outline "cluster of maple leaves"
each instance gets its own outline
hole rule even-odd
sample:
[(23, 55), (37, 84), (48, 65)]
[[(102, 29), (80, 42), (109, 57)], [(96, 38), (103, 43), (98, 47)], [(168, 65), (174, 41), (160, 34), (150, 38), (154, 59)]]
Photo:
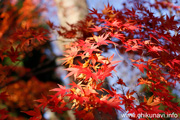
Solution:
[[(95, 115), (97, 111), (109, 114), (109, 120), (114, 114), (113, 110), (134, 114), (135, 117), (130, 119), (140, 119), (135, 116), (141, 113), (155, 114), (162, 113), (168, 114), (173, 112), (180, 115), (180, 108), (177, 102), (172, 102), (174, 96), (169, 92), (168, 87), (174, 88), (176, 86), (176, 82), (180, 82), (180, 54), (179, 56), (180, 48), (179, 33), (180, 28), (178, 27), (179, 22), (175, 20), (174, 16), (169, 17), (167, 16), (155, 17), (153, 13), (143, 6), (143, 4), (136, 4), (134, 9), (127, 9), (126, 7), (122, 10), (117, 10), (108, 4), (100, 13), (96, 9), (92, 9), (87, 17), (85, 21), (81, 21), (76, 25), (70, 25), (72, 30), (61, 28), (65, 31), (58, 31), (59, 35), (68, 38), (74, 38), (77, 40), (66, 46), (65, 57), (63, 58), (64, 62), (63, 64), (68, 67), (65, 70), (69, 71), (66, 77), (73, 76), (74, 81), (70, 84), (71, 88), (67, 88), (61, 85), (57, 88), (50, 90), (54, 92), (54, 94), (47, 96), (43, 95), (41, 99), (35, 100), (39, 103), (34, 108), (34, 110), (23, 112), (31, 116), (30, 120), (42, 120), (41, 107), (44, 111), (46, 107), (57, 113), (61, 114), (68, 110), (73, 110), (77, 118), (86, 119), (95, 119)], [(111, 91), (101, 87), (103, 86), (106, 77), (113, 77), (111, 73), (116, 72), (115, 67), (122, 61), (113, 61), (114, 55), (105, 58), (102, 54), (109, 49), (113, 49), (114, 48), (121, 52), (127, 52), (140, 55), (140, 59), (131, 59), (132, 65), (136, 67), (147, 76), (139, 78), (137, 86), (142, 85), (146, 85), (146, 89), (153, 94), (148, 98), (145, 96), (141, 96), (134, 90), (123, 91), (123, 94), (117, 93), (117, 90), (111, 86)], [(40, 43), (47, 40), (47, 35), (48, 31), (43, 29), (34, 30), (25, 28), (19, 30), (13, 35), (22, 41), (15, 49), (11, 46), (7, 54), (2, 54), (1, 60), (5, 57), (10, 57), (13, 62), (18, 61), (17, 56), (26, 49), (26, 45), (36, 47), (36, 42)], [(156, 1), (157, 4), (151, 4), (148, 2), (145, 3), (159, 10), (159, 7), (171, 7), (174, 11), (179, 12), (179, 7), (172, 4), (168, 4), (168, 2)], [(125, 81), (118, 77), (118, 75), (115, 77), (118, 78), (117, 83), (123, 87), (127, 86)], [(3, 109), (0, 112), (2, 119), (7, 117), (7, 110)], [(58, 27), (49, 22), (49, 26), (53, 29), (58, 28)], [(1, 93), (0, 98), (5, 99), (6, 97), (5, 93)], [(170, 31), (175, 31), (175, 35), (171, 35)], [(144, 57), (150, 58), (144, 61)], [(1, 65), (1, 69), (6, 67)], [(159, 109), (161, 105), (164, 109)], [(142, 120), (147, 118), (141, 118)]]
[[(13, 120), (24, 120), (25, 117), (17, 115), (11, 116), (9, 112), (15, 113), (19, 113), (26, 110), (33, 109), (33, 104), (35, 105), (34, 99), (39, 99), (42, 93), (47, 94), (49, 90), (57, 86), (57, 83), (49, 82), (43, 82), (38, 80), (32, 72), (32, 70), (23, 66), (23, 61), (27, 54), (28, 54), (34, 49), (45, 43), (49, 39), (48, 35), (49, 31), (41, 27), (42, 23), (41, 19), (38, 14), (45, 8), (39, 7), (31, 0), (18, 1), (6, 0), (2, 0), (0, 3), (0, 62), (0, 87), (1, 91), (0, 96), (0, 104), (1, 102), (0, 111), (0, 120), (6, 120), (4, 119)], [(36, 87), (40, 85), (42, 87)]]

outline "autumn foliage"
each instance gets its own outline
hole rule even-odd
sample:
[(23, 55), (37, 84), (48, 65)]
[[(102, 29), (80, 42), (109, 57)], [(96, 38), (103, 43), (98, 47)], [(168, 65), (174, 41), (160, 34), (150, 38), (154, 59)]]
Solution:
[[(153, 3), (141, 1), (139, 4), (132, 2), (133, 8), (128, 9), (124, 3), (124, 9), (117, 10), (108, 4), (102, 11), (92, 9), (86, 19), (75, 25), (68, 25), (72, 28), (70, 30), (63, 27), (55, 26), (51, 22), (47, 22), (50, 28), (57, 31), (59, 35), (69, 39), (74, 38), (77, 40), (65, 46), (66, 50), (64, 56), (61, 60), (64, 60), (65, 69), (68, 73), (65, 78), (73, 76), (73, 81), (70, 85), (69, 89), (59, 83), (57, 88), (51, 88), (50, 96), (46, 94), (39, 98), (36, 99), (36, 104), (34, 104), (34, 110), (26, 111), (22, 109), (23, 112), (31, 116), (30, 120), (40, 120), (43, 118), (41, 112), (44, 112), (46, 107), (57, 113), (62, 114), (68, 110), (73, 110), (76, 117), (82, 119), (96, 119), (96, 115), (100, 113), (107, 113), (101, 116), (102, 118), (111, 119), (111, 117), (115, 115), (114, 110), (129, 114), (134, 114), (134, 118), (131, 115), (131, 119), (139, 119), (143, 120), (149, 118), (138, 118), (138, 114), (142, 113), (146, 114), (157, 114), (162, 113), (168, 114), (173, 113), (180, 114), (180, 108), (178, 102), (173, 101), (175, 97), (172, 94), (168, 88), (174, 89), (180, 81), (180, 34), (179, 21), (173, 16), (163, 15), (159, 17), (155, 16), (148, 8), (144, 6), (145, 4), (158, 11), (169, 8), (177, 14), (180, 12), (180, 7), (169, 2), (157, 1)], [(10, 58), (12, 63), (16, 63), (24, 58), (24, 54), (49, 41), (49, 30), (42, 28), (33, 28), (33, 26), (22, 26), (12, 33), (10, 40), (1, 40), (1, 47), (0, 51), (1, 57), (0, 71), (1, 85), (4, 90), (0, 95), (0, 99), (4, 100), (6, 105), (13, 106), (13, 102), (8, 103), (13, 92), (13, 90), (17, 92), (13, 94), (24, 94), (18, 92), (18, 86), (25, 86), (25, 82), (17, 81), (12, 74), (16, 74), (16, 76), (22, 76), (31, 70), (21, 66), (21, 68), (16, 64), (10, 64), (10, 65), (3, 62), (4, 58)], [(132, 63), (132, 67), (139, 69), (145, 76), (140, 77), (137, 81), (137, 86), (145, 86), (143, 91), (147, 91), (152, 95), (142, 95), (138, 93), (138, 91), (130, 89), (126, 91), (122, 88), (121, 93), (117, 93), (117, 89), (113, 86), (110, 86), (110, 90), (102, 87), (107, 77), (112, 77), (117, 79), (117, 83), (123, 88), (128, 87), (125, 81), (121, 78), (119, 78), (118, 74), (114, 75), (116, 66), (123, 61), (113, 61), (114, 54), (108, 57), (103, 56), (103, 53), (111, 49), (115, 49), (117, 55), (127, 53), (139, 55), (139, 59), (130, 59)], [(35, 86), (46, 84), (37, 81), (37, 79), (30, 75), (32, 78), (26, 83), (31, 86), (32, 83)], [(6, 109), (0, 109), (1, 119), (11, 118)], [(38, 90), (42, 91), (47, 88), (51, 87), (50, 83)], [(28, 87), (30, 91), (39, 92), (36, 88)], [(14, 81), (17, 83), (6, 87), (7, 83)], [(0, 32), (3, 34), (6, 29), (2, 27)], [(28, 96), (28, 89), (23, 93)], [(2, 24), (8, 27), (8, 23)], [(22, 100), (21, 107), (24, 105)]]

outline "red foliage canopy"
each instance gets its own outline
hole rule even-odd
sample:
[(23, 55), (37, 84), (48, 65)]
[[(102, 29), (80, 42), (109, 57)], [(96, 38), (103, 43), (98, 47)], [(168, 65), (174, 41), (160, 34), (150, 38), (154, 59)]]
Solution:
[[(43, 108), (47, 107), (53, 111), (60, 114), (70, 109), (74, 111), (77, 117), (83, 119), (95, 119), (95, 115), (97, 111), (103, 112), (113, 116), (113, 110), (134, 114), (134, 118), (131, 115), (131, 119), (137, 119), (139, 113), (148, 114), (156, 114), (163, 113), (167, 114), (172, 113), (180, 114), (180, 108), (177, 103), (172, 101), (174, 97), (168, 89), (169, 86), (173, 88), (176, 86), (176, 82), (180, 82), (180, 43), (179, 39), (180, 35), (179, 22), (175, 20), (174, 16), (169, 17), (165, 16), (157, 17), (142, 4), (138, 4), (132, 9), (125, 8), (122, 10), (115, 10), (111, 5), (105, 6), (101, 13), (96, 11), (98, 10), (93, 9), (84, 21), (80, 21), (77, 25), (70, 25), (72, 29), (59, 32), (60, 35), (67, 38), (75, 38), (78, 40), (66, 46), (65, 57), (62, 59), (66, 61), (63, 63), (69, 67), (65, 70), (69, 71), (68, 75), (65, 77), (74, 76), (74, 82), (70, 83), (71, 87), (67, 88), (61, 85), (57, 88), (51, 89), (56, 93), (49, 96), (45, 96), (41, 99), (37, 100), (39, 104), (34, 111), (30, 111), (24, 112), (33, 117), (32, 120), (37, 120), (41, 119), (40, 111), (37, 109), (43, 106)], [(101, 87), (107, 77), (112, 76), (112, 72), (116, 72), (115, 68), (120, 61), (113, 61), (113, 56), (109, 57), (105, 57), (101, 54), (107, 50), (113, 48), (118, 49), (119, 51), (135, 53), (139, 55), (141, 59), (130, 60), (133, 62), (133, 66), (138, 68), (143, 73), (147, 76), (139, 78), (137, 86), (142, 85), (146, 85), (152, 95), (151, 97), (144, 96), (144, 101), (134, 95), (143, 97), (138, 95), (138, 93), (134, 90), (123, 91), (123, 94), (117, 93), (117, 90), (111, 86), (111, 91)], [(41, 41), (46, 41), (48, 31), (43, 29), (35, 30), (24, 28), (23, 30), (19, 29), (20, 32), (14, 33), (15, 37), (20, 39), (21, 41), (17, 48), (15, 49), (11, 46), (9, 51), (0, 58), (9, 57), (13, 62), (18, 61), (18, 47), (22, 53), (25, 45), (31, 46), (31, 43), (41, 43)], [(151, 7), (166, 6), (170, 7), (177, 12), (179, 11), (179, 7), (167, 2), (155, 2), (158, 4), (152, 4), (147, 2)], [(117, 84), (126, 86), (125, 81), (117, 76), (118, 80)], [(2, 109), (1, 116), (6, 117), (6, 111)], [(175, 31), (176, 35), (171, 35), (169, 31)], [(0, 98), (5, 99), (4, 93), (2, 93)], [(83, 34), (80, 38), (77, 33)], [(144, 60), (143, 57), (148, 57), (148, 60)], [(49, 22), (51, 28), (54, 26)], [(106, 93), (106, 95), (100, 94), (101, 93)], [(78, 61), (74, 60), (78, 57)], [(163, 109), (159, 108), (163, 105)], [(2, 73), (5, 71), (0, 71)]]

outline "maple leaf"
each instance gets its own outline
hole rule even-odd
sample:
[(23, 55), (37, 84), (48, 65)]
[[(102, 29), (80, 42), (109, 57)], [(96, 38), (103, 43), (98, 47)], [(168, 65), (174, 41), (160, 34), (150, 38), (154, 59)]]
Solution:
[(111, 33), (110, 31), (110, 36), (113, 37), (117, 38), (123, 41), (124, 41), (125, 37), (124, 34), (118, 33), (119, 32)]
[(136, 64), (134, 63), (132, 64), (139, 68), (139, 70), (143, 73), (144, 73), (144, 69), (148, 69), (147, 65), (141, 64)]
[(119, 26), (121, 26), (119, 25), (123, 23), (118, 21), (119, 20), (113, 20), (115, 21), (111, 22), (105, 20), (106, 23), (104, 25), (115, 27)]
[(21, 111), (33, 117), (30, 118), (30, 120), (41, 120), (42, 119), (41, 110), (40, 112), (39, 108), (35, 107), (34, 110), (26, 111)]
[(73, 60), (74, 58), (77, 54), (79, 50), (79, 48), (75, 47), (69, 47), (71, 48), (65, 51), (66, 54), (64, 55), (65, 57), (60, 60), (65, 60), (63, 64), (67, 63), (65, 64), (71, 64), (69, 65), (73, 64)]
[(153, 102), (152, 103), (153, 99), (153, 95), (147, 100), (144, 95), (144, 102), (141, 102), (140, 105), (137, 106), (136, 109), (138, 113), (142, 113), (155, 114), (165, 112), (163, 110), (159, 110), (160, 105), (157, 105), (161, 103), (158, 99), (158, 102), (157, 100)]
[(90, 9), (88, 10), (90, 10), (90, 14), (98, 14), (97, 10), (94, 8)]
[(147, 100), (144, 95), (144, 101), (147, 105), (154, 106), (155, 106), (161, 103), (160, 101), (156, 101), (152, 102), (153, 100), (154, 95), (153, 97), (153, 95)]
[(133, 51), (137, 51), (137, 50), (142, 48), (142, 46), (138, 45), (133, 45), (132, 47), (130, 46), (124, 46), (127, 48), (126, 51), (127, 52), (132, 50)]
[[(57, 106), (59, 102), (60, 103), (63, 103), (64, 102), (62, 94), (61, 96), (57, 94), (53, 95), (50, 95), (51, 99), (49, 101), (48, 107), (51, 108), (49, 107), (53, 108), (53, 106)], [(66, 96), (65, 94), (64, 96)]]
[[(113, 61), (114, 54), (108, 59), (109, 63), (106, 64), (113, 65), (118, 63), (122, 61)], [(110, 64), (109, 63), (110, 63)]]
[[(121, 101), (123, 101), (119, 99), (119, 96), (116, 97), (116, 96), (112, 98), (107, 101), (111, 104), (109, 105), (113, 107), (113, 108), (117, 108), (115, 107), (119, 108), (119, 105), (121, 105)], [(121, 109), (122, 109), (122, 108), (121, 107)]]
[(2, 100), (6, 101), (8, 94), (7, 96), (6, 92), (2, 92), (1, 94), (0, 92), (0, 99), (2, 99)]
[(141, 39), (130, 39), (126, 42), (128, 43), (124, 43), (128, 45), (123, 47), (127, 48), (126, 51), (131, 51), (129, 50), (136, 51), (139, 49), (142, 49), (142, 45), (141, 41), (140, 43)]
[(143, 84), (149, 85), (148, 86), (152, 84), (152, 82), (142, 78), (139, 78), (138, 81), (139, 82), (138, 85)]
[(117, 95), (116, 92), (116, 90), (111, 87), (110, 86), (111, 90), (109, 90), (102, 88), (104, 91), (108, 92), (111, 97)]
[(40, 103), (42, 103), (37, 106), (39, 107), (43, 106), (43, 111), (47, 105), (49, 102), (49, 101), (46, 96), (42, 95), (43, 98), (42, 99), (34, 100), (36, 101)]
[(135, 98), (132, 96), (135, 92), (136, 91), (129, 92), (129, 89), (126, 94), (127, 95), (120, 95), (120, 96), (123, 100), (122, 99), (122, 104), (126, 105), (125, 106), (125, 109), (128, 110), (130, 110), (134, 108), (134, 102)]
[(7, 58), (7, 55), (4, 55), (4, 51), (6, 50), (0, 50), (0, 57), (3, 62), (3, 60), (6, 56)]
[(38, 40), (39, 42), (44, 41), (48, 38), (44, 37), (44, 34), (40, 34), (38, 35), (34, 35), (34, 38)]
[(97, 52), (101, 50), (97, 49), (98, 47), (98, 45), (94, 45), (94, 44), (89, 47), (91, 48), (86, 48), (83, 54), (83, 55), (87, 53), (89, 53), (91, 56), (92, 52), (96, 51)]
[(158, 51), (159, 52), (164, 51), (168, 53), (170, 53), (168, 51), (159, 46), (154, 46), (150, 47), (147, 48), (149, 48), (148, 52), (153, 52), (158, 54), (159, 55)]
[(13, 62), (20, 61), (17, 59), (19, 56), (18, 48), (14, 49), (11, 45), (11, 47), (10, 51), (8, 51), (7, 50), (8, 56), (11, 60)]
[(78, 88), (83, 91), (81, 86), (81, 82), (77, 84), (76, 83), (72, 81), (72, 83), (68, 84), (74, 88), (76, 88), (74, 87)]
[(152, 37), (153, 38), (159, 43), (159, 41), (153, 34), (149, 34), (150, 38)]
[(88, 87), (85, 87), (84, 91), (87, 96), (91, 95), (92, 94), (98, 94), (95, 90), (95, 89), (90, 86), (86, 86)]
[(105, 70), (101, 70), (99, 69), (97, 73), (98, 77), (97, 75), (98, 79), (103, 80), (107, 77), (112, 75), (111, 72), (112, 71), (114, 70), (117, 65), (115, 66), (110, 66), (104, 65), (103, 68)]
[(60, 114), (62, 114), (64, 111), (71, 110), (67, 107), (65, 107), (65, 104), (60, 104), (62, 105), (58, 106), (57, 105), (49, 108), (53, 109), (52, 110), (52, 112), (56, 112)]
[(96, 41), (98, 46), (103, 45), (109, 45), (106, 43), (110, 43), (115, 44), (114, 42), (107, 40), (106, 40), (109, 35), (110, 34), (106, 34), (104, 37), (104, 35), (98, 36), (93, 35), (95, 36), (93, 36), (95, 40)]
[(103, 30), (102, 29), (101, 25), (100, 27), (98, 26), (97, 26), (93, 26), (96, 28), (89, 28), (91, 31), (96, 32)]
[(4, 120), (7, 119), (8, 115), (7, 113), (9, 112), (4, 109), (0, 109), (0, 120)]
[[(71, 29), (73, 30), (71, 30), (64, 32), (58, 31), (58, 33), (59, 35), (69, 39), (75, 38), (77, 34), (76, 32), (78, 31)], [(62, 26), (61, 28), (63, 29)]]
[(54, 95), (55, 97), (61, 95), (61, 96), (65, 95), (65, 93), (69, 92), (69, 89), (65, 89), (67, 88), (63, 86), (58, 84), (59, 88), (55, 88), (49, 91), (56, 91), (58, 92)]
[(175, 63), (180, 65), (180, 60), (174, 59), (170, 62), (173, 64), (173, 67)]
[(69, 96), (69, 101), (71, 101), (77, 99), (78, 99), (79, 96), (74, 93), (72, 89), (71, 91), (72, 92), (68, 94), (65, 96)]
[(97, 81), (97, 77), (95, 72), (94, 74), (91, 70), (92, 69), (87, 68), (83, 68), (79, 67), (78, 76), (79, 74), (79, 73), (84, 74), (85, 74), (86, 79), (85, 80), (89, 79), (91, 77)]
[(122, 25), (127, 29), (132, 30), (139, 30), (138, 26), (132, 25), (130, 23), (126, 23)]
[(118, 84), (126, 86), (126, 84), (122, 81), (124, 80), (120, 79), (117, 81), (117, 85)]
[(77, 77), (80, 73), (79, 72), (79, 68), (73, 67), (75, 68), (68, 68), (63, 70), (72, 71), (66, 75), (64, 79), (74, 74), (74, 78), (76, 79), (76, 75)]
[(48, 24), (51, 29), (54, 29), (54, 26), (53, 21), (52, 23), (49, 19), (46, 23)]
[(102, 11), (103, 14), (108, 15), (108, 14), (113, 12), (112, 8), (113, 7), (109, 5), (109, 4), (108, 2), (108, 6), (104, 5), (104, 9)]

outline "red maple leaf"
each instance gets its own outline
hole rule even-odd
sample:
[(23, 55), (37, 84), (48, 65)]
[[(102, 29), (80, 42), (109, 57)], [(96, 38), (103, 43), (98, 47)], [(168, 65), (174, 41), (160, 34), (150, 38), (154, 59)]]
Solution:
[(11, 60), (13, 62), (19, 61), (17, 58), (19, 57), (19, 53), (18, 50), (17, 52), (18, 48), (14, 49), (11, 45), (11, 47), (10, 51), (7, 51), (8, 55), (8, 56)]
[(53, 96), (55, 97), (61, 95), (61, 96), (65, 95), (65, 93), (69, 92), (69, 89), (65, 89), (67, 88), (63, 86), (58, 84), (59, 88), (55, 88), (49, 91), (57, 91), (57, 93)]
[(101, 25), (100, 27), (98, 26), (97, 26), (93, 26), (96, 28), (89, 28), (91, 31), (96, 32), (103, 30), (102, 29)]
[(67, 106), (66, 108), (65, 105), (67, 103), (63, 104), (62, 104), (59, 106), (56, 105), (52, 107), (51, 105), (50, 109), (52, 109), (52, 112), (56, 112), (60, 114), (61, 114), (65, 111), (70, 110)]
[(54, 25), (49, 19), (46, 23), (48, 24), (51, 29), (54, 29)]
[(126, 86), (126, 84), (122, 81), (124, 80), (120, 79), (117, 81), (117, 85), (118, 84)]
[(148, 69), (148, 67), (146, 65), (142, 64), (134, 64), (136, 63), (132, 64), (139, 68), (139, 70), (143, 73), (144, 73), (144, 69)]
[(171, 63), (173, 64), (173, 67), (175, 63), (180, 65), (180, 60), (174, 59), (173, 59)]
[(95, 50), (97, 52), (101, 50), (97, 49), (98, 47), (98, 45), (94, 45), (94, 44), (89, 47), (91, 48), (86, 48), (84, 53), (83, 54), (83, 55), (87, 53), (89, 53), (91, 55)]
[(4, 120), (7, 119), (8, 115), (7, 113), (9, 112), (4, 109), (0, 109), (0, 118), (1, 116), (0, 120)]
[(37, 102), (42, 103), (37, 106), (40, 107), (42, 106), (44, 111), (45, 108), (49, 102), (49, 101), (46, 96), (42, 95), (42, 99), (36, 100)]
[(23, 112), (33, 117), (30, 118), (30, 120), (41, 120), (42, 118), (41, 112), (38, 107), (35, 107), (34, 110), (26, 111), (21, 111)]
[(73, 67), (75, 68), (71, 67), (73, 68), (68, 68), (64, 70), (71, 71), (71, 72), (66, 75), (64, 79), (72, 75), (74, 75), (75, 80), (77, 75), (78, 77), (79, 73), (79, 68)]
[(7, 96), (6, 92), (2, 92), (1, 94), (0, 92), (0, 99), (2, 99), (2, 100), (6, 101), (8, 94)]
[(158, 52), (164, 51), (168, 53), (170, 53), (168, 51), (159, 46), (151, 46), (147, 47), (149, 48), (148, 52), (152, 52), (157, 54), (160, 55)]
[(104, 35), (106, 36), (103, 35), (99, 36), (94, 36), (95, 40), (96, 41), (98, 46), (103, 45), (109, 45), (106, 43), (110, 43), (115, 44), (115, 43), (109, 40), (105, 40), (108, 38), (109, 34)]

